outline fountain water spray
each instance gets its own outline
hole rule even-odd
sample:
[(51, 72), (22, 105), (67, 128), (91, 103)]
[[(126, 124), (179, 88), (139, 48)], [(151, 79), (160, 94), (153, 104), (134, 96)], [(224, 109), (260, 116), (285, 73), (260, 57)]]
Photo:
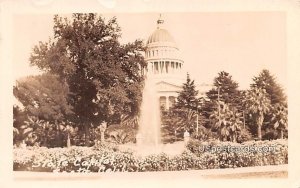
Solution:
[(148, 73), (145, 80), (145, 84), (143, 92), (143, 96), (142, 101), (138, 133), (136, 137), (137, 141), (137, 145), (134, 147), (137, 154), (144, 156), (153, 154), (166, 153), (170, 155), (178, 155), (184, 151), (184, 142), (179, 142), (170, 144), (161, 144), (161, 124), (160, 113), (159, 96), (157, 90), (156, 81), (153, 74)]
[(142, 146), (154, 147), (155, 145), (156, 147), (160, 144), (161, 138), (161, 130), (160, 132), (161, 127), (160, 112), (159, 100), (156, 87), (157, 87), (155, 83), (154, 75), (150, 73), (148, 73), (145, 80), (145, 86), (144, 86), (142, 102), (141, 108), (140, 123), (138, 133), (141, 139), (140, 144)]

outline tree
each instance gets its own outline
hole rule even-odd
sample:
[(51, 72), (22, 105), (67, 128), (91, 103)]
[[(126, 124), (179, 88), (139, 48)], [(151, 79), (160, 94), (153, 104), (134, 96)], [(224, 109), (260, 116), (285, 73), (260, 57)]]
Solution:
[(14, 105), (13, 108), (13, 143), (15, 144), (19, 144), (22, 140), (23, 139), (21, 134), (20, 127), (25, 123), (23, 122), (27, 120), (27, 115), (24, 111), (24, 110), (19, 107), (20, 106)]
[(229, 109), (228, 105), (227, 105), (223, 102), (218, 102), (220, 106), (220, 109), (215, 111), (211, 114), (210, 119), (211, 119), (213, 124), (213, 128), (217, 130), (218, 135), (221, 141), (227, 141), (227, 139), (230, 135), (229, 128), (228, 130), (229, 123), (228, 119), (229, 115)]
[(177, 99), (173, 106), (169, 110), (165, 110), (162, 106), (161, 113), (161, 118), (163, 127), (162, 128), (163, 142), (172, 142), (183, 138), (183, 134), (186, 129), (192, 134), (196, 129), (196, 120), (197, 115), (199, 116), (198, 120), (201, 121), (199, 110), (201, 101), (198, 97), (198, 92), (195, 87), (194, 81), (190, 80), (189, 74), (187, 74), (187, 78), (185, 83), (183, 83), (182, 91), (179, 92)]
[[(271, 74), (269, 70), (265, 69), (263, 70), (262, 70), (258, 76), (253, 78), (254, 83), (250, 85), (252, 86), (250, 87), (255, 87), (260, 88), (266, 90), (267, 94), (270, 99), (271, 105), (274, 107), (283, 106), (281, 107), (287, 106), (287, 98), (282, 87), (277, 83), (276, 78), (275, 76)], [(265, 125), (263, 130), (265, 133), (265, 139), (273, 139), (277, 138), (277, 128), (274, 127), (275, 122), (274, 121), (274, 114), (278, 113), (276, 108), (271, 108), (269, 113), (265, 115), (265, 119), (264, 123)]]
[(285, 106), (278, 104), (274, 107), (274, 113), (272, 114), (272, 118), (271, 120), (274, 125), (274, 129), (280, 131), (280, 138), (283, 139), (284, 137), (284, 131), (287, 131), (288, 127), (288, 117), (287, 119), (288, 113), (287, 108)]
[(199, 99), (197, 98), (198, 92), (195, 88), (194, 80), (192, 81), (189, 76), (189, 74), (187, 74), (187, 76), (186, 83), (183, 84), (183, 88), (181, 92), (180, 91), (175, 104), (175, 108), (185, 108), (193, 110), (197, 110), (197, 108), (199, 105)]
[(14, 127), (19, 130), (20, 135), (15, 135), (17, 139), (14, 139), (15, 143), (24, 140), (30, 145), (38, 143), (39, 145), (46, 146), (53, 146), (51, 141), (53, 141), (56, 134), (55, 125), (67, 120), (71, 116), (73, 115), (72, 108), (68, 103), (67, 98), (69, 91), (68, 86), (64, 83), (61, 82), (57, 76), (48, 73), (36, 76), (31, 76), (18, 80), (13, 89), (14, 95), (22, 104), (23, 108), (22, 111), (19, 107), (14, 107)]
[(71, 138), (74, 138), (75, 136), (78, 132), (78, 127), (74, 127), (76, 126), (72, 125), (72, 122), (67, 121), (66, 123), (64, 122), (63, 121), (62, 126), (59, 126), (60, 130), (60, 133), (61, 131), (64, 137), (65, 143), (65, 144), (68, 148), (71, 147)]
[[(68, 92), (69, 94), (68, 86), (63, 83), (61, 83), (57, 76), (49, 74), (44, 74), (36, 76), (30, 76), (20, 80), (18, 80), (16, 85), (13, 89), (14, 96), (21, 102), (24, 107), (23, 113), (29, 116), (34, 116), (41, 120), (49, 121), (52, 122), (57, 121), (61, 121), (65, 120), (67, 116), (72, 115), (72, 107), (68, 103), (67, 98)], [(14, 112), (14, 118), (18, 119), (17, 115), (20, 115), (16, 109)]]
[(89, 141), (89, 128), (91, 123), (98, 124), (104, 121), (111, 123), (119, 121), (121, 114), (137, 114), (141, 100), (141, 94), (143, 78), (141, 71), (145, 64), (143, 56), (141, 52), (145, 50), (141, 41), (137, 41), (123, 45), (118, 41), (121, 35), (120, 30), (115, 17), (106, 22), (104, 18), (95, 14), (73, 14), (71, 19), (63, 18), (57, 15), (54, 18), (54, 37), (48, 42), (40, 42), (33, 50), (30, 60), (31, 64), (45, 71), (59, 76), (62, 80), (68, 84), (70, 92), (68, 96), (68, 101), (72, 105), (75, 115), (77, 123), (83, 126), (86, 130), (86, 145)]
[(218, 136), (222, 141), (227, 141), (229, 140), (233, 142), (237, 142), (237, 138), (242, 128), (241, 127), (243, 123), (242, 124), (241, 118), (241, 114), (237, 112), (236, 108), (234, 107), (230, 107), (225, 103), (221, 101), (218, 105), (220, 106), (220, 110), (215, 110), (211, 116), (210, 117), (213, 123), (213, 128), (217, 130)]
[(161, 131), (162, 135), (162, 141), (165, 143), (171, 143), (178, 140), (182, 140), (183, 139), (183, 135), (182, 135), (185, 129), (185, 121), (180, 115), (179, 117), (178, 111), (175, 110), (172, 106), (169, 110), (161, 109), (161, 113), (162, 127)]
[(260, 72), (259, 76), (253, 78), (254, 83), (250, 86), (252, 87), (261, 88), (259, 89), (264, 89), (270, 98), (272, 106), (278, 103), (281, 104), (286, 104), (286, 96), (282, 88), (276, 81), (275, 77), (266, 69), (265, 69)]
[(238, 137), (240, 136), (242, 132), (242, 128), (243, 122), (241, 121), (242, 117), (242, 114), (240, 113), (233, 107), (233, 108), (229, 113), (229, 120), (230, 124), (229, 126), (230, 140), (233, 142), (237, 142)]
[(259, 140), (263, 139), (262, 138), (262, 134), (261, 131), (264, 120), (265, 115), (270, 111), (271, 106), (271, 102), (269, 98), (268, 97), (267, 92), (263, 89), (252, 87), (247, 93), (244, 102), (245, 102), (245, 106), (248, 111), (249, 114), (250, 112), (251, 117), (255, 119), (256, 124), (257, 128), (257, 135)]
[(29, 145), (42, 145), (46, 143), (47, 143), (47, 130), (45, 130), (50, 128), (50, 124), (49, 124), (42, 120), (40, 120), (35, 116), (29, 116), (28, 118), (20, 128), (20, 132), (22, 139), (23, 140)]
[[(207, 98), (203, 104), (201, 108), (201, 111), (203, 115), (204, 115), (206, 119), (209, 119), (210, 117), (214, 112), (219, 110), (219, 105), (222, 101), (223, 102), (230, 107), (235, 107), (239, 112), (243, 111), (241, 102), (242, 98), (242, 93), (238, 88), (238, 83), (233, 80), (231, 75), (224, 71), (220, 71), (222, 72), (219, 72), (217, 77), (215, 77), (214, 82), (214, 87), (206, 93)], [(203, 125), (207, 128), (211, 128), (215, 125), (212, 125), (210, 121), (208, 121)]]
[(189, 74), (187, 74), (187, 78), (186, 83), (183, 84), (183, 88), (181, 92), (180, 91), (176, 102), (172, 110), (180, 117), (185, 128), (185, 130), (194, 131), (195, 126), (196, 116), (199, 112), (200, 104), (200, 100), (197, 96), (198, 92), (195, 88), (194, 80), (192, 81), (189, 76)]
[(238, 83), (233, 80), (232, 81), (232, 76), (228, 73), (224, 71), (222, 71), (218, 73), (218, 78), (217, 76), (214, 80), (214, 84), (215, 88), (213, 88), (206, 93), (207, 96), (210, 101), (213, 102), (218, 100), (223, 102), (231, 106), (236, 106), (234, 107), (240, 108), (241, 104), (240, 99), (241, 101), (241, 94), (239, 90), (238, 89)]

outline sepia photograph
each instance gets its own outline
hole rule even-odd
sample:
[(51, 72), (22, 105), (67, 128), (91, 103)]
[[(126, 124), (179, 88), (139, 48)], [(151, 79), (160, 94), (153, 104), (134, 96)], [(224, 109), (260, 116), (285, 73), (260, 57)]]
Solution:
[(202, 179), (206, 181), (223, 180), (246, 180), (267, 179), (271, 181), (289, 180), (289, 137), (291, 129), (289, 128), (288, 61), (288, 48), (287, 11), (177, 11), (157, 10), (140, 12), (116, 11), (82, 11), (41, 13), (19, 12), (11, 16), (11, 63), (12, 96), (11, 145), (12, 161), (10, 170), (15, 181), (83, 180), (125, 178), (129, 179), (150, 177), (160, 179), (181, 178)]
[[(14, 108), (14, 171), (81, 172), (130, 171), (134, 172), (153, 171), (170, 171), (235, 168), (277, 165), (282, 170), (277, 172), (279, 177), (286, 176), (286, 165), (288, 161), (288, 144), (287, 97), (285, 93), (286, 73), (285, 33), (284, 26), (286, 16), (282, 13), (259, 13), (171, 13), (103, 15), (94, 13), (75, 13), (71, 15), (49, 15), (41, 17), (26, 15), (15, 16), (16, 38), (26, 38), (23, 44), (16, 44), (15, 72), (23, 77), (17, 78), (13, 91), (16, 101)], [(27, 45), (29, 50), (23, 55), (24, 51), (18, 51)], [(38, 37), (47, 39), (33, 44)], [(140, 30), (134, 27), (141, 24)], [(174, 30), (175, 36), (167, 27)], [(24, 69), (16, 69), (22, 65)], [(180, 48), (180, 43), (185, 49)]]

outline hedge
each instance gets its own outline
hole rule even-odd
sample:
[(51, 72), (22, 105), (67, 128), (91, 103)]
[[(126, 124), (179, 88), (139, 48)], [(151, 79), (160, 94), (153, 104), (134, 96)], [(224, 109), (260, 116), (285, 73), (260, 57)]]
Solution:
[[(179, 155), (174, 156), (170, 156), (164, 153), (145, 156), (137, 156), (131, 151), (120, 151), (117, 146), (84, 147), (58, 148), (29, 147), (25, 149), (19, 148), (14, 148), (14, 161), (13, 166), (15, 171), (31, 171), (54, 172), (104, 172), (113, 171), (132, 172), (155, 171), (169, 171), (192, 170), (228, 168), (255, 166), (288, 164), (288, 151), (287, 140), (259, 141), (246, 142), (241, 144), (226, 142), (200, 142), (192, 139), (187, 145), (185, 151)], [(237, 150), (243, 148), (243, 151)], [(264, 148), (259, 150), (256, 148)]]

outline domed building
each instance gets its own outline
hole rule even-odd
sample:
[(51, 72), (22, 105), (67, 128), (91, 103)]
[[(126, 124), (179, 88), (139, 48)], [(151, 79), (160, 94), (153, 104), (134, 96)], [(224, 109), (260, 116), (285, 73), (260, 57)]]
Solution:
[(184, 77), (185, 75), (182, 70), (183, 68), (184, 62), (181, 58), (179, 49), (174, 39), (170, 33), (164, 27), (164, 21), (160, 17), (157, 21), (157, 28), (149, 37), (146, 44), (145, 59), (147, 63), (146, 74), (152, 74), (155, 80), (157, 88), (158, 96), (160, 101), (160, 105), (165, 107), (165, 109), (169, 109), (174, 103), (178, 94), (178, 92), (182, 90), (182, 85), (184, 82)]

